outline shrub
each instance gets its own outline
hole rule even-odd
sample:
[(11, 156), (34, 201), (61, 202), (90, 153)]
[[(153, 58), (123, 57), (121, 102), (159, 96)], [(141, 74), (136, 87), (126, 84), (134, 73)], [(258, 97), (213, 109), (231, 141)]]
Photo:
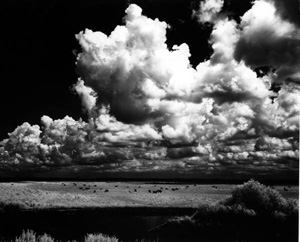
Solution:
[(54, 239), (48, 235), (46, 234), (37, 237), (33, 230), (30, 230), (25, 231), (27, 232), (23, 231), (21, 236), (15, 239), (15, 242), (54, 242)]
[[(55, 240), (50, 236), (46, 234), (40, 236), (36, 236), (35, 232), (31, 230), (27, 230), (26, 233), (24, 230), (21, 235), (21, 236), (16, 238), (15, 241), (16, 242), (54, 242)], [(88, 234), (84, 239), (85, 242), (119, 242), (118, 238), (117, 238), (113, 236), (111, 237), (107, 235), (101, 234)], [(141, 239), (143, 240), (136, 240), (136, 242), (154, 242), (153, 240), (149, 241), (151, 240)], [(75, 242), (76, 242), (76, 240), (72, 240)], [(0, 240), (3, 241), (5, 240)]]
[(294, 199), (287, 199), (287, 201), (286, 205), (283, 209), (285, 214), (291, 216), (298, 216), (299, 209), (298, 204), (298, 200)]
[(222, 205), (224, 204), (219, 204), (213, 205), (203, 204), (198, 207), (197, 211), (191, 218), (198, 222), (209, 221), (209, 220), (214, 221), (227, 220), (231, 218), (232, 219), (247, 218), (251, 218), (255, 216), (256, 214), (254, 210), (238, 205), (233, 207)]
[(54, 239), (53, 238), (46, 234), (45, 234), (41, 236), (40, 236), (38, 240), (40, 242), (54, 242)]
[(250, 209), (254, 210), (257, 214), (266, 214), (273, 215), (277, 212), (289, 215), (293, 214), (298, 213), (298, 201), (290, 199), (286, 199), (281, 196), (279, 192), (258, 182), (252, 179), (242, 185), (236, 187), (233, 191), (231, 197), (222, 203), (222, 204), (233, 207), (241, 206)]
[(37, 241), (36, 236), (36, 234), (31, 230), (27, 230), (29, 231), (24, 232), (26, 231), (23, 231), (21, 236), (20, 237), (15, 239), (15, 242), (35, 242)]
[(106, 235), (102, 234), (95, 234), (97, 235), (92, 234), (88, 234), (85, 238), (85, 242), (118, 242), (118, 239), (117, 238), (113, 236), (114, 237), (110, 237)]

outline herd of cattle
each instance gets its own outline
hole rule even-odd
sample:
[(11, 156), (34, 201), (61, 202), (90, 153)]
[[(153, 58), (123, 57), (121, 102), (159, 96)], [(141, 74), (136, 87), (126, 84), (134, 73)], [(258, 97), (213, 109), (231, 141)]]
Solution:
[[(79, 190), (86, 191), (90, 190), (94, 192), (92, 193), (96, 193), (98, 191), (96, 190), (101, 191), (108, 192), (111, 190), (99, 187), (98, 188), (96, 184), (75, 183), (74, 181), (71, 185), (75, 187), (78, 187)], [(170, 191), (177, 191), (181, 188), (175, 187), (159, 187), (159, 188), (155, 185), (154, 184), (153, 189), (148, 189), (148, 193), (156, 194), (157, 193), (162, 193), (165, 189), (165, 191), (169, 190)], [(133, 193), (138, 192), (138, 189), (142, 189), (142, 186), (137, 186), (139, 187), (131, 190), (128, 190), (129, 193)], [(67, 186), (67, 184), (63, 182), (60, 184), (65, 187)], [(182, 189), (187, 189), (191, 186), (187, 185)], [(128, 189), (130, 189), (129, 185), (125, 187)], [(115, 188), (119, 187), (119, 185), (115, 185)], [(217, 188), (217, 186), (212, 186), (213, 188)], [(197, 186), (195, 183), (194, 186)]]
[[(98, 188), (96, 184), (92, 185), (83, 183), (82, 185), (81, 183), (79, 184), (74, 182), (71, 184), (75, 187), (78, 186), (79, 190), (85, 191), (90, 190), (92, 190), (94, 194), (95, 193), (97, 192), (97, 188), (100, 191), (109, 192), (109, 189), (99, 188)], [(163, 190), (176, 191), (180, 189), (181, 188), (173, 187), (174, 188), (163, 187), (157, 188), (157, 186), (155, 184), (154, 187), (156, 189), (148, 189), (148, 193), (152, 193), (154, 194), (163, 192)], [(283, 188), (283, 191), (288, 192), (290, 187), (292, 186), (288, 186)], [(136, 189), (130, 190), (127, 192), (132, 193), (138, 192), (138, 189), (134, 188)], [(187, 185), (182, 189), (187, 189), (193, 185)], [(218, 186), (214, 185), (210, 186), (214, 189), (218, 189)], [(61, 183), (62, 186), (67, 186), (67, 184), (65, 183)], [(115, 188), (119, 187), (119, 185), (115, 185)], [(129, 185), (125, 188), (129, 189)], [(140, 186), (138, 186), (138, 188), (143, 188)], [(193, 186), (197, 186), (195, 183)]]

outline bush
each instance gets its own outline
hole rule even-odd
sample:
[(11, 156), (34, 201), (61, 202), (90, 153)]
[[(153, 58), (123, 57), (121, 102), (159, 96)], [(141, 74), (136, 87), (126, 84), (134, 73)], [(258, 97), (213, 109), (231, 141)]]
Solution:
[(282, 213), (287, 215), (291, 215), (297, 213), (298, 213), (298, 201), (290, 199), (286, 199), (281, 196), (279, 192), (271, 188), (261, 184), (258, 182), (251, 179), (247, 182), (242, 185), (238, 186), (233, 190), (232, 195), (229, 199), (223, 202), (222, 204), (233, 207), (241, 206), (250, 209), (254, 210), (258, 214), (263, 214), (274, 215), (276, 211), (276, 213)]
[(25, 231), (27, 232), (23, 231), (21, 236), (15, 239), (15, 242), (54, 242), (54, 239), (48, 235), (46, 234), (37, 237), (33, 230), (30, 230)]
[(240, 220), (247, 220), (251, 219), (256, 216), (256, 214), (254, 210), (238, 205), (233, 207), (220, 204), (213, 205), (203, 204), (198, 207), (197, 211), (191, 218), (193, 221), (199, 224), (205, 225), (206, 224), (217, 224), (220, 222), (230, 221), (232, 222)]
[[(50, 236), (46, 234), (40, 236), (36, 236), (35, 232), (31, 230), (27, 230), (26, 233), (24, 230), (21, 235), (21, 236), (16, 238), (15, 241), (16, 242), (54, 242), (55, 240)], [(89, 234), (84, 238), (84, 242), (119, 242), (118, 238), (117, 238), (113, 236), (111, 237), (107, 235), (101, 234)], [(143, 239), (139, 241), (137, 239), (136, 242), (150, 242), (150, 241), (148, 240)], [(72, 240), (75, 242), (76, 242), (76, 240)], [(3, 241), (5, 242), (5, 240), (0, 240)], [(153, 241), (151, 239), (151, 241), (152, 242), (155, 242)]]
[(48, 235), (46, 234), (43, 235), (38, 238), (38, 241), (40, 242), (54, 242), (54, 239)]
[(85, 238), (85, 242), (118, 242), (118, 239), (115, 237), (110, 237), (106, 235), (102, 234), (95, 234), (97, 235), (92, 234), (88, 234)]

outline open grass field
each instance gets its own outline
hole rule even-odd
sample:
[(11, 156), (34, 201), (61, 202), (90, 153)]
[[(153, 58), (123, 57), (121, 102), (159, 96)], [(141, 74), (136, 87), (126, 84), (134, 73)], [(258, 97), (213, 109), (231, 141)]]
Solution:
[[(205, 184), (156, 183), (134, 182), (26, 182), (0, 183), (0, 212), (1, 216), (0, 227), (0, 241), (16, 241), (20, 242), (37, 241), (54, 241), (54, 239), (42, 235), (46, 233), (61, 241), (84, 241), (83, 238), (89, 234), (94, 234), (89, 242), (100, 241), (121, 241), (125, 242), (140, 241), (180, 242), (185, 241), (194, 242), (201, 241), (205, 242), (212, 241), (253, 241), (296, 242), (298, 238), (298, 186), (273, 186), (273, 189), (265, 186), (253, 180), (251, 180), (241, 186), (226, 184), (211, 185)], [(34, 230), (40, 239), (26, 239), (35, 237), (34, 232), (21, 233), (24, 231)], [(109, 237), (101, 236), (106, 233)], [(14, 239), (22, 234), (19, 239)]]
[[(174, 207), (191, 208), (196, 208), (201, 204), (214, 204), (230, 196), (231, 193), (235, 186), (226, 184), (216, 185), (182, 184), (156, 184), (137, 182), (16, 182), (14, 183), (0, 183), (0, 207), (4, 205), (15, 205), (25, 209), (74, 208), (104, 208), (141, 207), (170, 208)], [(294, 198), (298, 199), (298, 186), (275, 186), (274, 188), (281, 193), (284, 198)]]

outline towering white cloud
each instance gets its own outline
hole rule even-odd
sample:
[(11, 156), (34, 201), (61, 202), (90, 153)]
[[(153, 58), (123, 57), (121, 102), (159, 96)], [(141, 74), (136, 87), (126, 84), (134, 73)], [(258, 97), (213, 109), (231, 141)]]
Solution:
[(98, 94), (97, 103), (99, 111), (104, 104), (110, 106), (110, 113), (119, 120), (124, 122), (137, 123), (163, 118), (165, 114), (165, 109), (161, 110), (160, 100), (178, 97), (184, 98), (190, 94), (194, 83), (195, 70), (190, 67), (188, 58), (190, 55), (188, 46), (185, 43), (180, 46), (174, 46), (170, 52), (165, 42), (167, 25), (165, 22), (161, 22), (157, 19), (153, 20), (141, 15), (142, 9), (135, 4), (128, 6), (125, 26), (117, 26), (113, 32), (108, 36), (100, 32), (94, 32), (87, 30), (78, 34), (77, 38), (82, 47), (83, 51), (78, 57), (78, 71), (82, 77), (85, 85), (93, 89)]
[[(15, 168), (17, 163), (25, 166), (42, 165), (48, 167), (62, 165), (94, 165), (103, 171), (166, 171), (177, 170), (220, 174), (230, 168), (236, 171), (243, 169), (250, 173), (258, 169), (277, 169), (275, 164), (281, 164), (280, 171), (297, 169), (296, 159), (299, 155), (299, 121), (300, 93), (297, 81), (299, 57), (297, 43), (299, 39), (299, 30), (296, 25), (281, 18), (272, 3), (263, 0), (254, 2), (253, 7), (242, 16), (240, 25), (224, 16), (218, 16), (224, 1), (209, 0), (201, 2), (198, 14), (200, 22), (210, 22), (213, 28), (209, 42), (213, 51), (209, 60), (202, 62), (194, 69), (188, 60), (191, 55), (188, 45), (184, 43), (169, 48), (166, 43), (167, 24), (157, 19), (153, 20), (142, 15), (142, 9), (133, 3), (126, 10), (125, 25), (118, 26), (108, 35), (87, 29), (75, 35), (83, 50), (77, 57), (77, 70), (81, 77), (73, 87), (81, 98), (83, 106), (89, 114), (89, 122), (76, 121), (68, 116), (61, 120), (53, 120), (46, 116), (42, 116), (42, 129), (38, 126), (25, 123), (12, 132), (7, 140), (2, 141), (0, 152), (2, 159), (2, 166)], [(252, 68), (267, 65), (276, 68), (275, 72), (259, 77)], [(277, 94), (270, 90), (274, 81), (285, 81)]]

